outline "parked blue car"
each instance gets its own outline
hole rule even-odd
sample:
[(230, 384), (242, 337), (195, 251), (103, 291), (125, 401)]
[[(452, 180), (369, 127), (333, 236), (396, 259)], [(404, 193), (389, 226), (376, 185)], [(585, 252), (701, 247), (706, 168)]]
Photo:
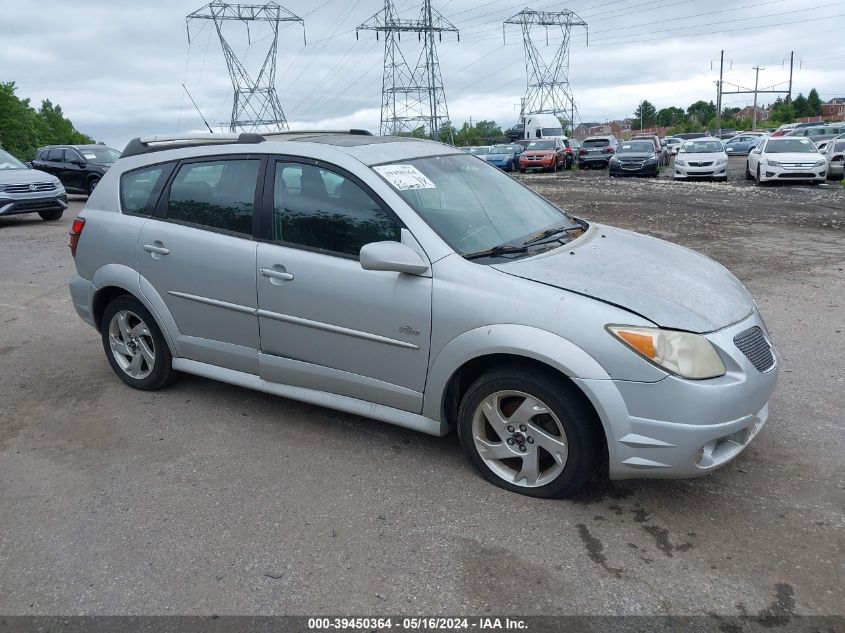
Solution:
[(519, 167), (519, 156), (525, 149), (523, 145), (515, 144), (510, 144), (506, 145), (498, 145), (491, 147), (486, 157), (487, 162), (506, 171), (515, 172)]
[(761, 135), (743, 134), (739, 134), (731, 138), (722, 141), (725, 150), (728, 155), (748, 155), (765, 137)]

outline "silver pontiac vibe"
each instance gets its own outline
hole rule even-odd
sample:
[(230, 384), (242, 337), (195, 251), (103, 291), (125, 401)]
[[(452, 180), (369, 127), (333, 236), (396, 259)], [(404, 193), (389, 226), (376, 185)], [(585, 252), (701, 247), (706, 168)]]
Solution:
[(102, 179), (70, 231), (77, 272), (69, 284), (78, 315), (99, 330), (108, 362), (124, 382), (138, 389), (160, 389), (182, 371), (372, 418), (440, 436), (455, 428), (468, 457), (485, 479), (508, 490), (541, 497), (572, 495), (605, 463), (611, 479), (688, 477), (705, 474), (735, 458), (764, 426), (778, 373), (778, 355), (750, 294), (728, 270), (698, 253), (661, 240), (579, 219), (561, 210), (493, 166), (443, 143), (351, 133), (289, 133), (264, 137), (253, 134), (136, 138)]

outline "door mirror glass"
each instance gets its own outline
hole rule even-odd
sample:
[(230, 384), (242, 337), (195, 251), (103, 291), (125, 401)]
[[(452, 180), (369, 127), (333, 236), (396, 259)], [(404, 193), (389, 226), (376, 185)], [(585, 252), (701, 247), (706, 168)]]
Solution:
[(359, 257), (361, 267), (366, 270), (373, 270), (412, 274), (421, 274), (426, 272), (429, 267), (419, 254), (408, 246), (399, 242), (384, 241), (366, 244), (361, 248)]

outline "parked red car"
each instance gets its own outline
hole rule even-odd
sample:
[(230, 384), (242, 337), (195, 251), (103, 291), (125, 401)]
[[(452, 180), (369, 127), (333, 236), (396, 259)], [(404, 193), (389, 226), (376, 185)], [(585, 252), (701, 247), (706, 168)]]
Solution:
[(533, 141), (529, 143), (525, 151), (521, 154), (519, 164), (520, 172), (524, 173), (530, 169), (539, 169), (545, 171), (556, 172), (559, 167), (568, 167), (571, 160), (567, 158), (566, 149), (563, 138), (551, 138)]

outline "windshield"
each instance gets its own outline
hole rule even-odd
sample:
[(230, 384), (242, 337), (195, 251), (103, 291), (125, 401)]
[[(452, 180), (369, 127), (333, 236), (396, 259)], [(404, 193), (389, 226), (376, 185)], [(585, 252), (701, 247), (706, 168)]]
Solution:
[(470, 147), (469, 152), (474, 155), (479, 155), (488, 154), (488, 152), (489, 148), (485, 147)]
[(583, 142), (583, 147), (604, 147), (610, 145), (610, 141), (607, 139), (588, 139)]
[(26, 169), (26, 166), (19, 161), (10, 154), (4, 151), (0, 150), (0, 170), (9, 170)]
[(373, 169), (382, 176), (443, 240), (460, 255), (473, 254), (506, 244), (518, 245), (539, 232), (553, 227), (582, 228), (582, 224), (496, 168), (465, 155), (449, 155), (404, 161), (400, 164), (377, 166)]
[(627, 143), (624, 143), (617, 149), (617, 153), (654, 153), (655, 147), (651, 141), (632, 141)]
[(489, 152), (491, 154), (513, 154), (516, 150), (516, 146), (512, 145), (499, 145), (491, 148)]
[(82, 147), (78, 148), (82, 156), (88, 161), (101, 162), (115, 162), (120, 156), (120, 152), (111, 148), (104, 146), (99, 146), (97, 147)]
[(718, 141), (692, 141), (684, 144), (683, 147), (684, 151), (688, 153), (720, 153), (724, 151), (722, 143)]
[(555, 128), (542, 128), (541, 131), (543, 136), (563, 136), (563, 129), (559, 127)]
[(781, 138), (768, 141), (765, 150), (766, 153), (818, 153), (815, 145), (809, 140), (805, 138)]
[(550, 150), (555, 149), (555, 141), (535, 141), (528, 144), (528, 149), (533, 150)]

